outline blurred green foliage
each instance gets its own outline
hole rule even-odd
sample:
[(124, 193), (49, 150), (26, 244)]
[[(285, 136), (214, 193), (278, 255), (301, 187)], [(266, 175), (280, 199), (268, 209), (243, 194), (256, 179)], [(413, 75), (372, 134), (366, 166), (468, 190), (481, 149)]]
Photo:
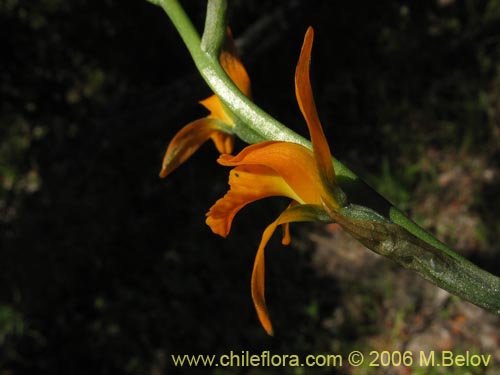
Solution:
[[(170, 374), (169, 353), (223, 353), (230, 350), (273, 350), (277, 353), (311, 353), (328, 351), (340, 343), (356, 343), (359, 337), (377, 329), (372, 319), (381, 300), (373, 299), (363, 302), (365, 325), (348, 320), (340, 331), (325, 330), (323, 323), (337, 306), (340, 289), (334, 278), (318, 275), (309, 263), (311, 244), (298, 236), (291, 249), (269, 246), (269, 301), (278, 336), (268, 339), (258, 324), (249, 295), (249, 281), (254, 253), (263, 228), (278, 213), (283, 202), (268, 202), (244, 209), (227, 241), (215, 237), (204, 224), (204, 213), (226, 189), (226, 171), (215, 164), (216, 152), (207, 146), (166, 182), (157, 178), (166, 143), (183, 124), (205, 114), (196, 101), (209, 95), (174, 29), (162, 11), (146, 2), (109, 0), (94, 2), (83, 0), (4, 0), (0, 2), (0, 33), (3, 42), (0, 57), (0, 362), (0, 374)], [(500, 0), (379, 1), (365, 3), (363, 10), (355, 3), (336, 1), (239, 0), (230, 3), (230, 22), (253, 81), (256, 102), (303, 135), (306, 129), (294, 103), (293, 72), (306, 25), (313, 24), (317, 34), (313, 56), (313, 78), (319, 110), (336, 156), (351, 165), (391, 199), (410, 209), (413, 191), (424, 181), (432, 181), (432, 168), (424, 169), (423, 150), (455, 148), (482, 155), (490, 165), (500, 154), (499, 107), (500, 57)], [(492, 244), (500, 233), (498, 178), (484, 185), (476, 206), (485, 221), (485, 235)], [(183, 2), (198, 28), (203, 24), (205, 1)], [(316, 374), (332, 373), (331, 369), (317, 369)], [(295, 373), (285, 368), (271, 373)]]

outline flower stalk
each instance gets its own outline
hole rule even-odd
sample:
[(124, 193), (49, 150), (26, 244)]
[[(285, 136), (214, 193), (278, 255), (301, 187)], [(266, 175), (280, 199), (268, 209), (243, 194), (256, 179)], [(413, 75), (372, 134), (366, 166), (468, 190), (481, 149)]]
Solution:
[[(323, 220), (324, 213), (367, 247), (375, 252), (391, 259), (405, 268), (412, 270), (441, 288), (496, 314), (500, 314), (500, 278), (481, 269), (458, 254), (415, 223), (373, 190), (356, 175), (337, 160), (332, 158), (335, 176), (329, 174), (327, 169), (319, 170), (325, 191), (330, 190), (337, 199), (323, 202), (323, 208), (314, 201), (315, 206), (308, 206), (302, 210), (302, 215), (314, 217), (311, 212), (321, 212), (323, 216), (318, 219)], [(147, 0), (163, 8), (179, 33), (190, 53), (196, 66), (203, 78), (234, 118), (233, 133), (247, 143), (252, 144), (268, 141), (286, 142), (300, 145), (316, 153), (317, 149), (312, 147), (312, 143), (294, 132), (268, 114), (251, 101), (249, 97), (240, 91), (221, 65), (219, 58), (226, 34), (226, 0), (208, 0), (205, 30), (201, 38), (177, 0)], [(240, 161), (223, 155), (220, 159), (224, 165), (239, 166)], [(330, 161), (329, 151), (315, 156), (320, 162), (320, 166), (325, 164), (325, 154)], [(309, 98), (299, 98), (299, 105), (312, 106), (307, 102)], [(303, 220), (288, 212), (289, 222)], [(338, 192), (343, 192), (349, 200), (343, 203)], [(291, 213), (300, 212), (300, 208), (290, 207)], [(276, 225), (288, 222), (283, 218), (276, 221)], [(260, 169), (253, 167), (253, 173), (262, 173)], [(332, 207), (332, 201), (338, 201), (342, 203)], [(318, 141), (311, 132), (313, 143)], [(322, 145), (321, 149), (327, 149), (327, 145)], [(306, 118), (306, 122), (316, 121)], [(277, 148), (276, 144), (268, 148)]]

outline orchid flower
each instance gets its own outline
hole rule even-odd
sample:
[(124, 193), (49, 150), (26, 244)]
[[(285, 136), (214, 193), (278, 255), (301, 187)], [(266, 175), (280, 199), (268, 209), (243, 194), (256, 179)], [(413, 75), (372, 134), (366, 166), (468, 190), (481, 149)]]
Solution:
[[(235, 124), (233, 116), (226, 108), (218, 96), (215, 94), (199, 102), (202, 105), (211, 112), (208, 116), (194, 121), (183, 127), (174, 137), (171, 141), (164, 156), (160, 173), (160, 177), (165, 177), (186, 161), (200, 146), (211, 138), (220, 154), (230, 153), (233, 151), (234, 137), (232, 130)], [(249, 98), (251, 93), (249, 76), (238, 56), (232, 37), (230, 30), (227, 28), (225, 47), (220, 55), (220, 64), (231, 79), (240, 90), (244, 94)]]
[(246, 205), (254, 201), (272, 196), (283, 196), (292, 199), (290, 206), (272, 223), (265, 229), (256, 255), (251, 282), (252, 296), (260, 321), (267, 333), (271, 335), (273, 331), (266, 306), (264, 292), (264, 249), (278, 225), (285, 225), (283, 244), (288, 244), (290, 240), (288, 224), (292, 222), (317, 221), (333, 221), (328, 212), (323, 206), (327, 206), (329, 210), (338, 211), (345, 203), (344, 195), (337, 184), (329, 146), (325, 137), (316, 109), (309, 77), (310, 58), (313, 40), (313, 30), (310, 26), (306, 33), (295, 76), (295, 85), (297, 101), (308, 126), (313, 150), (295, 143), (275, 141), (263, 142), (248, 146), (235, 156), (224, 154), (217, 160), (221, 165), (235, 167), (230, 173), (229, 180), (230, 189), (225, 196), (217, 201), (207, 214), (207, 223), (214, 233), (226, 237), (230, 230), (232, 221), (237, 212)]

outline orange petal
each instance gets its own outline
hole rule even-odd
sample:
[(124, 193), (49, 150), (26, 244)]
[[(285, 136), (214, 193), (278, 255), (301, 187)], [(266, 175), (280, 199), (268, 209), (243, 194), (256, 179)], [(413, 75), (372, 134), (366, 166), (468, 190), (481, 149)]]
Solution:
[(231, 134), (226, 133), (221, 131), (217, 131), (212, 133), (211, 138), (220, 154), (228, 154), (232, 153), (234, 146), (234, 136)]
[(314, 34), (312, 27), (309, 27), (306, 33), (299, 60), (296, 68), (295, 81), (296, 96), (301, 111), (305, 119), (309, 129), (315, 157), (320, 175), (326, 186), (334, 186), (335, 182), (335, 173), (333, 168), (332, 159), (329, 146), (322, 129), (321, 123), (318, 116), (309, 76), (311, 53)]
[(262, 239), (255, 257), (251, 281), (251, 293), (255, 308), (260, 322), (265, 330), (269, 335), (273, 335), (273, 328), (270, 320), (265, 298), (265, 247), (275, 230), (277, 226), (276, 222), (274, 222), (268, 226), (263, 233)]
[(201, 145), (209, 139), (212, 138), (216, 146), (220, 152), (232, 152), (231, 142), (227, 141), (228, 137), (232, 138), (233, 136), (223, 132), (224, 128), (223, 124), (216, 120), (208, 118), (204, 118), (192, 122), (182, 128), (174, 137), (171, 141), (164, 156), (160, 173), (160, 177), (165, 177), (187, 160)]
[(260, 165), (248, 165), (234, 168), (230, 173), (229, 179), (230, 189), (223, 198), (219, 199), (211, 208), (207, 214), (206, 222), (214, 233), (226, 237), (230, 230), (233, 219), (237, 212), (246, 205), (257, 200), (272, 196), (285, 196), (293, 199), (297, 198), (294, 192), (280, 176), (270, 168)]
[(213, 95), (199, 102), (202, 105), (211, 112), (208, 117), (220, 120), (228, 124), (233, 125), (235, 121), (229, 116), (227, 111), (224, 106), (220, 100), (216, 95)]
[(227, 166), (262, 165), (272, 169), (276, 174), (282, 177), (295, 193), (297, 197), (293, 198), (300, 203), (320, 204), (323, 191), (321, 180), (318, 174), (312, 152), (308, 149), (298, 144), (285, 142), (276, 142), (272, 141), (254, 144), (246, 147), (237, 156), (227, 155), (223, 155), (217, 160), (221, 164)]
[(220, 56), (220, 61), (221, 65), (231, 79), (240, 90), (243, 93), (249, 98), (251, 95), (251, 88), (249, 76), (244, 66), (239, 58), (235, 44), (232, 35), (231, 30), (227, 28), (225, 44)]
[(293, 222), (318, 221), (329, 221), (328, 216), (321, 206), (309, 205), (297, 205), (286, 210), (272, 223), (267, 227), (263, 233), (261, 241), (255, 258), (251, 282), (251, 288), (253, 301), (260, 321), (264, 329), (269, 335), (273, 335), (273, 330), (266, 304), (265, 297), (265, 255), (264, 257), (265, 248), (273, 233), (279, 225), (286, 224)]

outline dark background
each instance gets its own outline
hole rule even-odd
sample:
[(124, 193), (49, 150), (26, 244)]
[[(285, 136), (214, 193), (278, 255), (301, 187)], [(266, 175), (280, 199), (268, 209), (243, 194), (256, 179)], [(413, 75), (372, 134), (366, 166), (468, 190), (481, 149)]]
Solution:
[[(0, 253), (0, 374), (170, 374), (170, 353), (224, 353), (230, 350), (271, 350), (277, 353), (309, 353), (333, 351), (332, 342), (342, 341), (344, 350), (365, 335), (362, 324), (376, 330), (369, 312), (355, 329), (349, 323), (328, 331), (323, 324), (339, 304), (342, 288), (335, 276), (317, 273), (310, 261), (314, 245), (305, 236), (309, 230), (322, 231), (317, 225), (294, 225), (294, 245), (283, 249), (276, 238), (268, 250), (268, 297), (277, 337), (268, 338), (257, 321), (250, 296), (249, 280), (256, 248), (262, 231), (287, 203), (278, 199), (253, 204), (240, 213), (227, 240), (213, 235), (204, 223), (204, 213), (226, 190), (228, 171), (215, 163), (216, 151), (208, 145), (165, 181), (157, 178), (162, 157), (169, 140), (183, 125), (207, 114), (197, 101), (210, 95), (174, 28), (162, 10), (144, 1), (6, 0), (0, 2)], [(464, 245), (473, 260), (496, 271), (494, 246), (500, 232), (498, 160), (500, 156), (499, 105), (500, 1), (312, 1), (230, 0), (229, 22), (252, 81), (255, 101), (279, 120), (305, 136), (307, 131), (294, 100), (293, 75), (306, 26), (315, 26), (312, 79), (319, 111), (334, 154), (396, 203), (413, 214), (415, 191), (424, 197), (435, 192), (437, 173), (432, 164), (444, 153), (453, 155), (448, 168), (461, 167), (480, 176), (483, 170), (491, 173), (475, 185), (471, 209), (479, 221), (480, 245)], [(204, 21), (205, 1), (182, 1), (200, 31)], [(224, 372), (205, 369), (204, 374), (254, 373), (247, 369), (232, 369)], [(298, 373), (282, 367), (271, 373)], [(432, 221), (426, 227), (439, 230), (438, 224)], [(453, 242), (452, 230), (442, 235)], [(461, 190), (460, 178), (452, 188)], [(469, 164), (473, 155), (481, 163)]]

